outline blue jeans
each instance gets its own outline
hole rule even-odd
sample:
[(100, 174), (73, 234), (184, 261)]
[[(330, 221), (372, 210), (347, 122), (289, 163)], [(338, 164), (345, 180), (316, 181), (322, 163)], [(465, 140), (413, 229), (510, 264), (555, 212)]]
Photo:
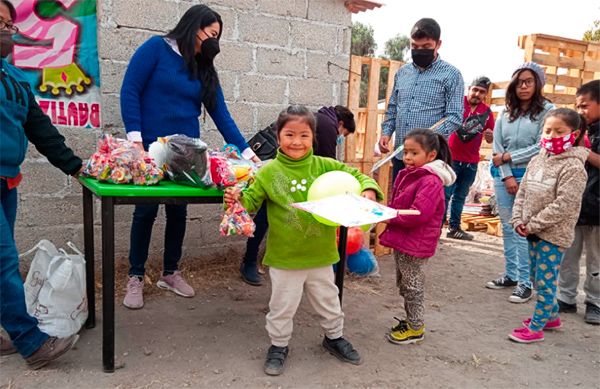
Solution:
[[(158, 205), (137, 205), (134, 210), (130, 241), (130, 251), (129, 255), (130, 265), (129, 275), (134, 276), (143, 276), (145, 273), (145, 264), (147, 260), (153, 225), (158, 212)], [(182, 246), (186, 228), (187, 205), (165, 205), (166, 218), (163, 266), (163, 273), (171, 273), (178, 270), (178, 263), (182, 255)]]
[[(521, 284), (531, 288), (528, 245), (526, 238), (522, 237), (516, 233), (510, 222), (512, 214), (515, 197), (507, 192), (503, 180), (495, 174), (491, 174), (494, 178), (494, 185), (498, 211), (502, 226), (505, 262), (505, 275), (511, 279)], [(521, 180), (525, 169), (513, 169), (513, 174), (519, 183)]]
[(17, 207), (17, 188), (9, 190), (5, 180), (0, 180), (1, 201), (0, 220), (0, 231), (1, 235), (0, 248), (0, 323), (10, 337), (15, 347), (24, 358), (28, 357), (36, 351), (50, 337), (38, 328), (38, 320), (27, 313), (24, 291), (23, 282), (19, 272), (19, 263), (18, 254), (14, 238), (14, 229)]
[(470, 163), (454, 161), (452, 163), (452, 167), (457, 177), (455, 183), (449, 187), (445, 187), (445, 205), (444, 220), (446, 219), (448, 206), (451, 200), (449, 228), (451, 229), (456, 229), (460, 227), (461, 220), (461, 216), (468, 192), (476, 177), (478, 163)]
[(259, 247), (266, 234), (268, 230), (268, 223), (267, 214), (266, 203), (263, 203), (261, 207), (253, 219), (256, 226), (253, 237), (248, 238), (246, 245), (246, 251), (244, 256), (243, 261), (247, 263), (252, 263), (256, 264), (257, 262)]

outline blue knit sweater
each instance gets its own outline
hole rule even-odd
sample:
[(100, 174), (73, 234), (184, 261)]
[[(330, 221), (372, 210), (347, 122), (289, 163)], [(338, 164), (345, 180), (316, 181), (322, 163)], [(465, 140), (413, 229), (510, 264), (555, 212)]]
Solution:
[[(179, 134), (195, 137), (200, 137), (199, 117), (201, 113), (200, 91), (202, 86), (199, 80), (192, 78), (182, 57), (172, 49), (162, 36), (153, 36), (137, 49), (132, 58), (125, 74), (121, 90), (121, 112), (126, 131), (140, 131), (143, 142), (146, 146), (158, 137)], [(249, 147), (227, 109), (222, 90), (219, 86), (216, 96), (216, 108), (208, 112), (227, 143), (236, 144), (242, 151)]]

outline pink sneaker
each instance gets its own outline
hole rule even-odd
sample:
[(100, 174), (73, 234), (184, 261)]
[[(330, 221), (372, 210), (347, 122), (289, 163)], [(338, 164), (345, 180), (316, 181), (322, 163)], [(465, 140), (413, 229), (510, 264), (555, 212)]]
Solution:
[(144, 281), (139, 279), (138, 276), (130, 276), (127, 285), (127, 292), (124, 298), (123, 303), (124, 306), (131, 309), (138, 309), (142, 308), (144, 304), (143, 297), (143, 289)]
[(514, 329), (512, 333), (508, 335), (509, 339), (519, 343), (530, 343), (542, 341), (544, 340), (544, 336), (543, 331), (534, 332), (530, 331), (528, 327), (519, 327), (521, 328)]
[[(562, 324), (559, 316), (556, 319), (548, 321), (544, 327), (543, 329), (546, 330), (553, 330), (561, 328)], [(530, 324), (532, 318), (528, 318), (522, 322), (523, 326), (528, 328)]]
[(176, 271), (173, 275), (162, 276), (157, 283), (158, 288), (169, 290), (183, 297), (192, 297), (195, 295), (195, 291), (193, 289), (183, 278), (180, 271)]

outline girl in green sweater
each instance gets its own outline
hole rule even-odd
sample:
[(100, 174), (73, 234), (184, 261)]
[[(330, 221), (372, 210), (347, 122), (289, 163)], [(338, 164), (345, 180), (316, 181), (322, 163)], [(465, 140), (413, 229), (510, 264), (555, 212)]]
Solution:
[(266, 252), (263, 263), (268, 266), (272, 289), (266, 328), (271, 340), (264, 367), (265, 373), (269, 375), (281, 375), (288, 352), (288, 343), (291, 338), (294, 316), (305, 290), (308, 301), (322, 318), (320, 323), (325, 333), (323, 347), (342, 361), (358, 365), (362, 362), (360, 355), (348, 341), (343, 338), (343, 314), (338, 297), (338, 289), (334, 282), (334, 273), (331, 265), (340, 261), (336, 245), (336, 228), (319, 223), (308, 213), (292, 207), (292, 203), (307, 201), (308, 189), (316, 178), (329, 171), (340, 170), (352, 174), (360, 182), (363, 196), (372, 200), (383, 197), (381, 190), (373, 179), (333, 159), (313, 156), (313, 145), (316, 123), (313, 115), (305, 106), (290, 106), (279, 114), (276, 127), (280, 147), (275, 159), (260, 169), (252, 185), (242, 192), (229, 188), (225, 193), (225, 201), (229, 204), (239, 201), (250, 212), (256, 212), (266, 200), (269, 227)]

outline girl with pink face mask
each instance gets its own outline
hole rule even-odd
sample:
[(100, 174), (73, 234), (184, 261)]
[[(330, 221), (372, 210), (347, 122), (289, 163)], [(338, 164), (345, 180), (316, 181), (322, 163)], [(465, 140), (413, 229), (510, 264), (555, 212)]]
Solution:
[(540, 153), (531, 160), (519, 188), (513, 207), (513, 214), (511, 222), (517, 234), (527, 238), (529, 247), (530, 265), (530, 273), (537, 295), (537, 299), (533, 315), (522, 322), (523, 326), (513, 330), (509, 336), (511, 340), (521, 343), (530, 343), (544, 340), (544, 330), (552, 330), (561, 326), (556, 295), (560, 263), (566, 249), (571, 246), (574, 238), (574, 230), (580, 211), (582, 195), (585, 188), (587, 177), (584, 165), (589, 152), (583, 145), (583, 138), (585, 130), (585, 119), (572, 109), (558, 108), (548, 112), (543, 121)]

